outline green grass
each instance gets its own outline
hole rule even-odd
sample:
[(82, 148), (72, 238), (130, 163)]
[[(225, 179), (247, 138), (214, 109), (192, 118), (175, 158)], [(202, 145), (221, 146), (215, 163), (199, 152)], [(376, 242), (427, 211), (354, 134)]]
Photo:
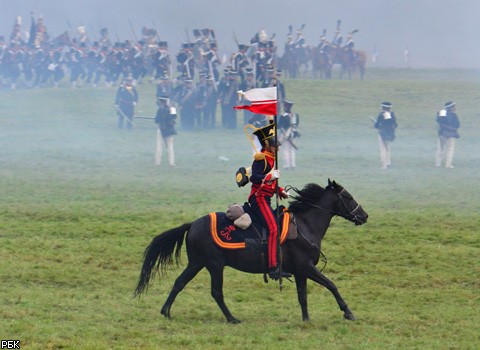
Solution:
[[(462, 70), (393, 70), (368, 70), (365, 81), (286, 81), (287, 94), (301, 118), (296, 171), (282, 171), (281, 183), (301, 187), (310, 181), (325, 186), (329, 177), (344, 185), (370, 214), (367, 224), (358, 228), (340, 218), (334, 219), (322, 247), (329, 260), (324, 273), (334, 281), (359, 321), (344, 321), (333, 297), (324, 288), (308, 282), (310, 322), (302, 322), (294, 284), (286, 283), (283, 293), (275, 283), (264, 284), (261, 276), (247, 275), (227, 267), (224, 286), (225, 301), (234, 315), (245, 322), (236, 326), (228, 325), (210, 294), (210, 276), (204, 270), (181, 292), (172, 308), (172, 321), (166, 320), (158, 313), (182, 267), (169, 270), (166, 276), (157, 279), (144, 298), (132, 299), (144, 249), (156, 234), (213, 211), (224, 210), (229, 203), (246, 201), (249, 188), (238, 189), (233, 179), (236, 169), (251, 162), (249, 144), (241, 129), (189, 132), (180, 131), (175, 140), (177, 168), (154, 167), (154, 122), (139, 119), (135, 132), (117, 131), (113, 107), (115, 89), (71, 88), (0, 91), (0, 301), (0, 339), (21, 339), (21, 349), (275, 349), (279, 347), (301, 349), (478, 349), (480, 258), (478, 182), (480, 170), (479, 72)], [(462, 125), (452, 170), (433, 167), (436, 142), (435, 113), (448, 100), (455, 100)], [(368, 117), (376, 115), (381, 101), (391, 100), (400, 126), (392, 146), (393, 168), (381, 172), (375, 131)], [(141, 85), (138, 115), (153, 115), (155, 110), (153, 85)], [(220, 162), (218, 156), (228, 156), (229, 162)]]

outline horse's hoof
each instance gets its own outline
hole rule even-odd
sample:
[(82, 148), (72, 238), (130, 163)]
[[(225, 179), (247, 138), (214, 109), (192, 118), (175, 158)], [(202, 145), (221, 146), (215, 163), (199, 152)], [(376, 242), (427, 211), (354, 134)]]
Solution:
[(228, 323), (231, 324), (240, 324), (241, 322), (241, 321), (235, 318), (228, 320)]
[(351, 321), (355, 321), (356, 320), (355, 316), (351, 313), (347, 314), (346, 312), (344, 315), (344, 318)]
[(171, 319), (169, 310), (162, 308), (160, 312), (166, 319)]

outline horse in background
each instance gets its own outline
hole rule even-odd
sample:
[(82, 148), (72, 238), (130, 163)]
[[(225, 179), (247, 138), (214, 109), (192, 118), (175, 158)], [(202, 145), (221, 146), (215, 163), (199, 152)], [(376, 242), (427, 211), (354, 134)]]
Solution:
[(328, 52), (328, 49), (324, 49), (326, 50), (321, 52), (319, 46), (311, 48), (312, 75), (313, 79), (332, 79), (332, 71), (333, 65), (331, 56)]
[(289, 50), (285, 50), (282, 56), (279, 56), (277, 60), (278, 65), (278, 69), (281, 69), (285, 76), (285, 78), (294, 79), (305, 78), (310, 68), (311, 54), (311, 48), (307, 46), (308, 47), (300, 47), (295, 49)]
[(367, 53), (362, 50), (353, 50), (353, 58), (347, 51), (342, 48), (333, 48), (331, 52), (332, 52), (332, 60), (333, 64), (340, 64), (340, 79), (343, 79), (344, 74), (347, 73), (349, 79), (352, 79), (358, 68), (361, 81), (364, 77), (367, 58)]

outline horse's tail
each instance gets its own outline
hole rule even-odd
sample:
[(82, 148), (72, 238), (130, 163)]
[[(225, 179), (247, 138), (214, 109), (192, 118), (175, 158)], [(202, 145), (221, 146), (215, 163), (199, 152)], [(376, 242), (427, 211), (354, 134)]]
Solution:
[(191, 223), (187, 223), (175, 228), (171, 229), (160, 234), (153, 239), (144, 252), (144, 260), (137, 286), (134, 293), (134, 298), (147, 290), (151, 279), (157, 273), (159, 269), (163, 272), (167, 266), (173, 264), (173, 256), (175, 252), (175, 262), (179, 263), (180, 254), (186, 232), (191, 228)]

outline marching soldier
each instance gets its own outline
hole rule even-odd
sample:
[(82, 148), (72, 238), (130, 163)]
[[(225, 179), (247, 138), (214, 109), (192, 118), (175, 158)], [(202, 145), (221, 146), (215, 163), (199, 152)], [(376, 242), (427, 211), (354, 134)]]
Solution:
[(436, 121), (438, 124), (438, 139), (436, 157), (436, 166), (440, 168), (443, 159), (445, 156), (445, 168), (454, 168), (453, 164), (453, 159), (455, 147), (455, 139), (459, 138), (458, 128), (460, 127), (460, 122), (457, 114), (456, 113), (456, 107), (455, 102), (450, 101), (444, 104), (445, 109), (440, 110), (437, 114)]
[(245, 74), (244, 69), (248, 67), (249, 65), (249, 61), (246, 55), (246, 52), (248, 48), (248, 45), (243, 44), (239, 44), (238, 47), (238, 52), (233, 54), (232, 57), (231, 61), (231, 65), (235, 71), (239, 72), (241, 82), (245, 81)]
[(217, 99), (218, 95), (216, 83), (214, 77), (209, 75), (207, 77), (205, 93), (204, 98), (204, 108), (203, 112), (204, 122), (204, 128), (208, 129), (208, 128), (212, 129), (215, 128), (216, 119)]
[(158, 109), (155, 118), (155, 122), (157, 125), (157, 138), (155, 160), (155, 165), (160, 166), (162, 157), (163, 147), (164, 143), (167, 147), (168, 157), (168, 162), (171, 167), (175, 166), (174, 151), (173, 136), (177, 134), (175, 129), (176, 117), (176, 109), (169, 105), (169, 100), (167, 96), (158, 96), (157, 101)]
[(254, 66), (255, 72), (255, 76), (258, 83), (259, 81), (259, 85), (263, 84), (266, 78), (266, 70), (268, 65), (268, 61), (270, 58), (267, 53), (266, 51), (267, 45), (263, 42), (259, 42), (258, 45), (258, 49), (254, 56), (255, 68)]
[(378, 135), (380, 150), (381, 165), (381, 169), (386, 169), (391, 166), (391, 159), (390, 144), (395, 138), (395, 130), (397, 126), (396, 118), (394, 113), (391, 109), (392, 104), (389, 102), (384, 102), (381, 104), (382, 110), (378, 116), (374, 127), (378, 129), (379, 135)]
[(161, 96), (165, 96), (169, 98), (172, 96), (172, 82), (170, 81), (169, 77), (165, 72), (161, 77), (160, 75), (160, 80), (157, 85), (156, 88), (156, 94), (157, 98)]
[(178, 92), (177, 100), (180, 110), (180, 118), (182, 129), (190, 131), (194, 129), (195, 109), (196, 102), (195, 95), (195, 91), (193, 83), (193, 80), (187, 78), (183, 82)]
[(210, 43), (210, 48), (204, 55), (205, 65), (204, 70), (208, 71), (208, 75), (212, 76), (217, 83), (219, 80), (219, 76), (218, 67), (221, 63), (217, 50), (217, 45), (215, 42), (211, 42), (213, 43)]
[(205, 100), (207, 85), (207, 73), (203, 72), (198, 74), (199, 80), (195, 87), (195, 91), (194, 95), (195, 101), (195, 108), (194, 123), (197, 128), (201, 128), (205, 126), (204, 112), (205, 110)]
[(193, 51), (193, 45), (195, 44), (184, 43), (181, 50), (176, 57), (178, 63), (177, 70), (181, 76), (185, 76), (190, 79), (194, 79), (195, 69), (195, 63)]
[(171, 71), (171, 60), (170, 56), (168, 52), (168, 43), (165, 41), (158, 41), (157, 45), (158, 49), (152, 53), (152, 57), (153, 65), (155, 72), (155, 78), (157, 79), (163, 76), (169, 76)]
[(220, 82), (218, 89), (218, 98), (221, 105), (222, 120), (222, 124), (224, 128), (231, 129), (235, 129), (237, 121), (236, 120), (236, 109), (232, 108), (236, 105), (237, 98), (238, 84), (237, 73), (236, 71), (232, 71), (227, 68), (224, 71), (224, 76)]
[(138, 94), (136, 89), (133, 84), (133, 77), (129, 75), (125, 79), (123, 84), (119, 87), (117, 91), (115, 103), (115, 107), (117, 111), (118, 117), (118, 128), (123, 129), (124, 120), (126, 121), (128, 130), (132, 130), (133, 126), (134, 108), (138, 101)]

